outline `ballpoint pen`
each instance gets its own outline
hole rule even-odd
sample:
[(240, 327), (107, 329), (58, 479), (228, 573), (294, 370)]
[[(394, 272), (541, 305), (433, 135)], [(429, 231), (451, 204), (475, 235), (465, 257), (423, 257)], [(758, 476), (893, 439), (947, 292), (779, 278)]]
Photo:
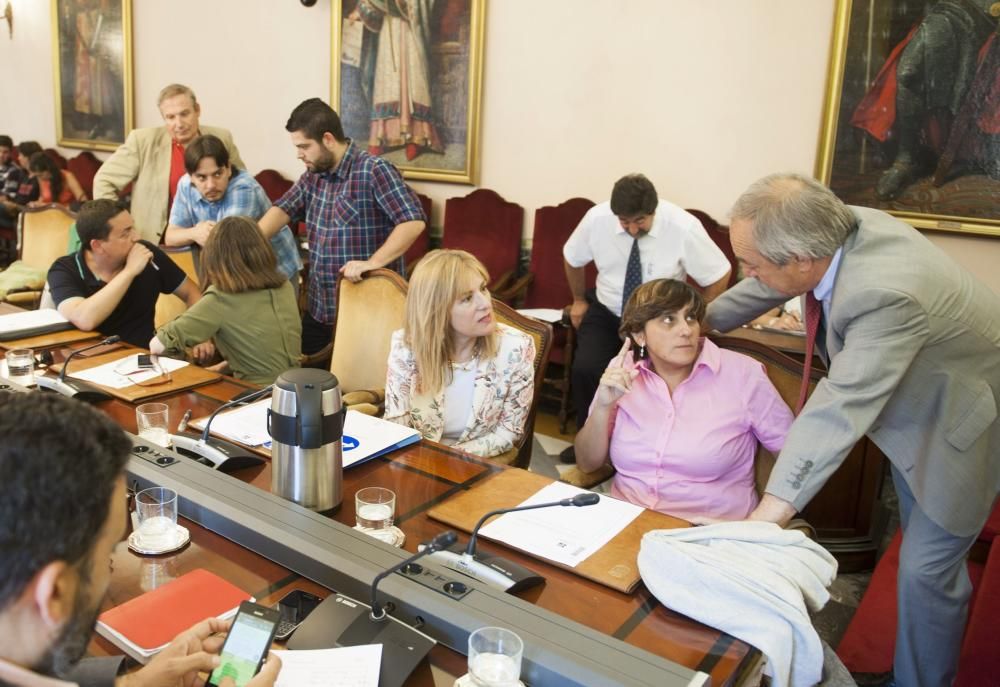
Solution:
[(187, 429), (188, 422), (191, 418), (192, 414), (192, 410), (189, 408), (183, 415), (178, 425), (177, 429), (178, 433), (183, 432)]

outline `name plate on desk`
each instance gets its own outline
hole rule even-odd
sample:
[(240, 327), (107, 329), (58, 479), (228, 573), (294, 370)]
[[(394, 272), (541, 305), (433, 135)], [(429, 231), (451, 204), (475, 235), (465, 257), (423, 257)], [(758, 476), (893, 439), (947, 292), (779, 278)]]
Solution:
[[(686, 521), (654, 511), (644, 510), (604, 545), (574, 566), (557, 560), (547, 559), (550, 563), (590, 580), (622, 592), (631, 593), (639, 585), (640, 577), (636, 562), (643, 534), (654, 529), (670, 529), (690, 526)], [(508, 469), (435, 507), (428, 512), (429, 517), (470, 533), (481, 516), (490, 511), (515, 507), (552, 483), (551, 478), (519, 469)], [(502, 542), (529, 555), (535, 554), (508, 541)], [(488, 526), (481, 529), (479, 537), (490, 538)]]

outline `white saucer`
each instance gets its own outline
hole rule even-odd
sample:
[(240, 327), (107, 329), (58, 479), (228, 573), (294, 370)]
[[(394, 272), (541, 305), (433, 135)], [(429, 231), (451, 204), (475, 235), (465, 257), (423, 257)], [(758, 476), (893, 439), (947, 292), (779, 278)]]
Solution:
[(360, 527), (356, 525), (354, 529), (397, 548), (401, 548), (405, 542), (405, 533), (396, 526), (378, 530)]
[(174, 536), (170, 539), (156, 546), (151, 546), (143, 542), (138, 531), (133, 531), (129, 536), (127, 542), (128, 548), (137, 553), (147, 555), (154, 555), (172, 552), (181, 548), (187, 544), (190, 540), (190, 534), (187, 528), (177, 525), (174, 531)]

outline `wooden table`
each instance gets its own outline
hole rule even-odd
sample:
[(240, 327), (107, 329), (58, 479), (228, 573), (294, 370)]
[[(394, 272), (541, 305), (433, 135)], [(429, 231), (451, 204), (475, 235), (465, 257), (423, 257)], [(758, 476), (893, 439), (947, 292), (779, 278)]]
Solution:
[[(734, 685), (758, 667), (761, 653), (749, 645), (662, 607), (642, 584), (633, 595), (621, 593), (484, 539), (478, 545), (543, 574), (548, 583), (520, 593), (519, 597), (599, 631), (676, 662), (710, 674), (712, 685)], [(397, 524), (406, 534), (405, 550), (415, 551), (417, 545), (443, 530), (443, 526), (427, 517), (426, 512), (435, 505), (505, 468), (431, 442), (422, 442), (345, 471), (342, 508), (332, 517), (343, 523), (354, 525), (353, 494), (363, 486), (384, 486), (397, 493)], [(177, 553), (147, 558), (130, 552), (123, 541), (113, 553), (113, 575), (105, 608), (110, 608), (196, 568), (207, 568), (251, 593), (263, 604), (272, 604), (289, 591), (300, 588), (325, 596), (329, 591), (272, 562), (193, 523), (184, 523), (192, 532), (192, 543)], [(220, 381), (161, 399), (169, 405), (173, 423), (190, 407), (195, 417), (206, 414), (249, 386), (225, 377)], [(450, 685), (453, 678), (465, 672), (465, 657), (439, 644), (406, 683), (414, 685)], [(99, 406), (127, 430), (135, 432), (134, 406), (115, 399)], [(234, 473), (238, 478), (266, 490), (270, 488), (270, 463)], [(89, 649), (96, 655), (121, 654), (112, 644), (96, 636)]]

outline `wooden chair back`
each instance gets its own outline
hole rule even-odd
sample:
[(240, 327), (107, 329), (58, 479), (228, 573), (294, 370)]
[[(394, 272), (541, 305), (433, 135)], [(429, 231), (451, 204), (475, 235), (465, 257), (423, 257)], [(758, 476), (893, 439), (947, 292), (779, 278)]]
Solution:
[(330, 366), (331, 372), (337, 377), (342, 393), (354, 391), (384, 389), (392, 333), (404, 326), (407, 284), (396, 272), (386, 269), (378, 269), (368, 272), (358, 283), (341, 278), (338, 287), (338, 300), (333, 351)]
[(524, 316), (503, 302), (494, 299), (494, 311), (498, 321), (520, 330), (532, 337), (535, 343), (534, 376), (534, 386), (531, 404), (525, 426), (525, 430), (519, 443), (515, 447), (516, 451), (512, 451), (499, 457), (499, 462), (508, 462), (515, 467), (527, 468), (530, 464), (534, 423), (553, 337), (552, 328), (548, 323)]
[(75, 223), (75, 214), (60, 205), (53, 204), (42, 207), (26, 208), (19, 216), (18, 242), (20, 259), (31, 267), (47, 271), (56, 259), (66, 254), (71, 224)]
[[(191, 246), (177, 247), (169, 247), (161, 246), (160, 248), (182, 269), (190, 280), (196, 284), (200, 283), (198, 275), (198, 251)], [(181, 299), (172, 294), (160, 294), (155, 306), (154, 325), (157, 329), (171, 321), (185, 311), (188, 306)]]
[(477, 257), (486, 267), (491, 279), (490, 289), (495, 293), (502, 290), (516, 275), (519, 263), (524, 210), (520, 205), (505, 200), (494, 191), (487, 189), (478, 189), (464, 197), (449, 198), (446, 202), (442, 243), (442, 248), (466, 250)]

